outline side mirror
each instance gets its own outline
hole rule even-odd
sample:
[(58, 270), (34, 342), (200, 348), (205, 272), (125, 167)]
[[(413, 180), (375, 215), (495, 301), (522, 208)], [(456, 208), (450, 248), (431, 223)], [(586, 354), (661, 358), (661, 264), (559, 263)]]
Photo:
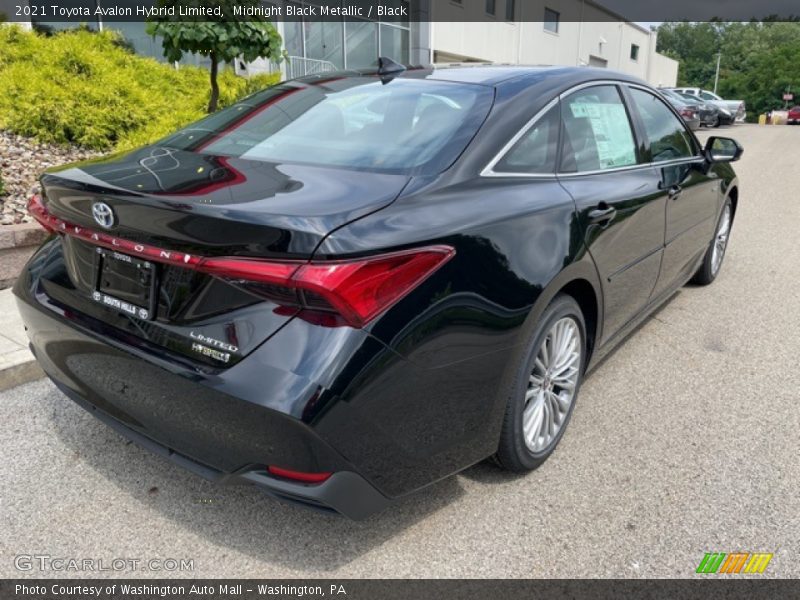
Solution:
[(739, 160), (743, 153), (744, 149), (737, 141), (731, 138), (711, 136), (707, 141), (704, 151), (706, 159), (710, 163), (734, 162)]

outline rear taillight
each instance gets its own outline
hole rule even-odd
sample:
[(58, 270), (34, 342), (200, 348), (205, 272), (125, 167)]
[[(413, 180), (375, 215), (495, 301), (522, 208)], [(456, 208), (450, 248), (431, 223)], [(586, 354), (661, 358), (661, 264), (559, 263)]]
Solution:
[[(192, 268), (218, 277), (287, 308), (298, 308), (306, 311), (303, 316), (318, 324), (331, 325), (342, 324), (360, 328), (404, 297), (452, 257), (455, 251), (449, 246), (433, 246), (351, 260), (299, 262), (230, 258), (200, 258)], [(286, 310), (287, 314), (295, 311)]]
[(685, 118), (691, 119), (695, 117), (695, 112), (691, 109), (685, 108), (680, 111), (681, 116)]
[(46, 229), (86, 240), (90, 243), (151, 260), (203, 272), (226, 280), (273, 301), (281, 306), (297, 308), (314, 313), (321, 312), (336, 318), (314, 318), (321, 324), (345, 324), (355, 327), (361, 327), (399, 301), (454, 256), (455, 250), (448, 246), (431, 246), (348, 260), (300, 262), (231, 257), (202, 257), (134, 242), (105, 233), (74, 225), (51, 215), (40, 198), (35, 195), (29, 202), (29, 211)]
[(272, 475), (281, 478), (304, 483), (321, 483), (329, 479), (332, 474), (331, 472), (318, 472), (314, 473), (302, 472), (291, 470), (273, 466), (268, 466), (267, 471)]
[[(198, 270), (220, 277), (282, 305), (295, 306), (307, 311), (334, 313), (343, 319), (344, 323), (356, 327), (361, 327), (404, 297), (450, 259), (455, 253), (453, 248), (446, 246), (432, 246), (350, 260), (316, 261), (304, 263), (227, 258), (202, 258), (197, 265)], [(318, 318), (314, 322), (332, 324), (334, 321)]]
[(55, 218), (50, 216), (45, 207), (41, 197), (38, 195), (33, 195), (30, 199), (27, 207), (30, 214), (39, 222), (41, 226), (49, 232), (55, 232), (55, 226), (50, 222), (55, 220)]

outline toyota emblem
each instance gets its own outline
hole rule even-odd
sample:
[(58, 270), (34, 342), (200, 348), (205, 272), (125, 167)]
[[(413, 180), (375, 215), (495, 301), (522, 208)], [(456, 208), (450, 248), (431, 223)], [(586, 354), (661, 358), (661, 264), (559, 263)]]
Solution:
[(92, 214), (95, 221), (101, 226), (105, 228), (110, 228), (114, 225), (115, 219), (114, 213), (110, 206), (103, 202), (95, 202), (92, 207)]

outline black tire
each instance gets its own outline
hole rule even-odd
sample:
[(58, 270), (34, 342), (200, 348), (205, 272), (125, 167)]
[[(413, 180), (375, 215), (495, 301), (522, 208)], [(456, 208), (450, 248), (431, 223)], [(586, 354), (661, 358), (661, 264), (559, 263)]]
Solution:
[[(570, 296), (561, 294), (557, 296), (544, 311), (526, 348), (523, 359), (517, 369), (508, 398), (498, 449), (495, 459), (502, 468), (515, 472), (526, 472), (536, 469), (552, 454), (566, 430), (577, 400), (586, 365), (586, 332), (583, 314), (577, 302)], [(571, 402), (565, 416), (562, 417), (560, 428), (546, 448), (538, 452), (531, 451), (525, 441), (522, 422), (526, 401), (526, 395), (537, 355), (548, 334), (555, 324), (566, 317), (571, 318), (578, 327), (580, 356), (577, 377)]]
[[(732, 206), (730, 199), (726, 199), (715, 229), (714, 235), (705, 254), (701, 265), (690, 282), (697, 285), (709, 285), (715, 280), (721, 270), (723, 264), (731, 229), (733, 219)], [(726, 211), (730, 211), (730, 222), (724, 247), (718, 264), (715, 269), (713, 258), (715, 245), (720, 231), (720, 227), (726, 214)]]
[(710, 127), (716, 128), (720, 127), (721, 123), (721, 120), (718, 114), (716, 115), (715, 115), (714, 119), (710, 125)]

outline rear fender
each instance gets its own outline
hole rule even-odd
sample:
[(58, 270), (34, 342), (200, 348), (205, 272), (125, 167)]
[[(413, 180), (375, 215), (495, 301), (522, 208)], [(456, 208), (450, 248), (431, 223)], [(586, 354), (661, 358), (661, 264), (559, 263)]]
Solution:
[(588, 252), (584, 250), (580, 257), (561, 271), (547, 284), (534, 303), (519, 333), (519, 339), (520, 343), (516, 346), (514, 359), (510, 364), (518, 365), (521, 360), (530, 339), (544, 312), (554, 298), (570, 284), (576, 281), (586, 281), (592, 287), (596, 300), (597, 316), (594, 331), (586, 332), (596, 340), (602, 339), (603, 308), (603, 298), (600, 278), (593, 260)]

